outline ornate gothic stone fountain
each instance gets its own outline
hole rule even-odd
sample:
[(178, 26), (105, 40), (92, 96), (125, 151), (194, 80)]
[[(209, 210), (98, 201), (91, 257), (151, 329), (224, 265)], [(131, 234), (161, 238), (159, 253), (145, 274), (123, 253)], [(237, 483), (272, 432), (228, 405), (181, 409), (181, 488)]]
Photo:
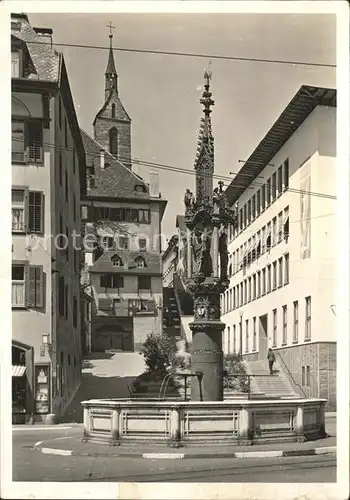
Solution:
[(210, 86), (211, 74), (206, 71), (204, 76), (205, 80), (204, 90), (200, 103), (204, 106), (199, 135), (197, 154), (194, 166), (196, 173), (196, 196), (187, 188), (184, 199), (186, 209), (185, 216), (185, 223), (189, 231), (189, 242), (188, 246), (191, 256), (187, 262), (190, 266), (186, 283), (187, 289), (194, 295), (194, 321), (189, 325), (193, 333), (192, 348), (192, 371), (202, 373), (201, 377), (192, 380), (191, 395), (191, 401), (223, 401), (223, 366), (222, 335), (225, 325), (220, 319), (220, 296), (227, 288), (229, 284), (227, 272), (228, 261), (227, 238), (227, 228), (229, 224), (237, 225), (237, 211), (229, 208), (223, 189), (223, 182), (218, 183), (219, 187), (213, 188), (214, 160), (214, 140), (211, 127), (211, 106), (215, 105), (211, 97)]
[(82, 440), (109, 444), (115, 446), (123, 445), (148, 444), (152, 450), (155, 445), (165, 443), (174, 448), (198, 443), (217, 445), (248, 445), (274, 441), (300, 441), (325, 437), (325, 399), (248, 399), (223, 401), (223, 368), (222, 335), (225, 325), (220, 320), (220, 295), (229, 285), (227, 273), (228, 258), (226, 230), (229, 224), (237, 225), (237, 211), (229, 208), (221, 184), (213, 190), (214, 148), (210, 119), (210, 107), (214, 104), (210, 91), (210, 74), (205, 72), (205, 89), (200, 102), (204, 107), (195, 166), (196, 174), (196, 198), (188, 188), (185, 195), (186, 214), (185, 219), (189, 235), (187, 245), (190, 266), (186, 285), (194, 297), (194, 320), (190, 326), (193, 332), (191, 374), (191, 401), (116, 399), (82, 401), (84, 416), (84, 432)]

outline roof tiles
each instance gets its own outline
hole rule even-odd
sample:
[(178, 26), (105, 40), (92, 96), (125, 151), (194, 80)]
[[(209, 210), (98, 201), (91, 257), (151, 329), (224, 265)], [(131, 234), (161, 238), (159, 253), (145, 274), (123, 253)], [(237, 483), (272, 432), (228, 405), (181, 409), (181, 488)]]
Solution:
[(18, 19), (12, 18), (14, 22), (11, 25), (11, 35), (25, 43), (27, 47), (29, 54), (35, 69), (35, 73), (29, 74), (28, 79), (35, 79), (45, 81), (56, 82), (59, 80), (60, 60), (60, 54), (53, 49), (49, 43), (35, 32), (34, 28), (24, 18)]
[[(94, 167), (95, 181), (95, 187), (90, 190), (87, 196), (94, 197), (116, 198), (120, 197), (133, 199), (146, 200), (150, 199), (148, 186), (143, 179), (134, 173), (108, 152), (90, 136), (85, 131), (81, 130), (85, 150), (87, 157), (87, 164)], [(100, 159), (101, 148), (105, 154), (105, 168), (101, 170)], [(137, 192), (135, 189), (136, 186), (143, 186), (147, 192)]]

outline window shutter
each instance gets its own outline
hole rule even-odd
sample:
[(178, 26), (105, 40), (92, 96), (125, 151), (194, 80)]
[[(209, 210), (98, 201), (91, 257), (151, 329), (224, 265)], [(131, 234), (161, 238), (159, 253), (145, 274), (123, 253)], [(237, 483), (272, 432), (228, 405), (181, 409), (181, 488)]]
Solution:
[(30, 191), (28, 195), (28, 228), (30, 232), (37, 233), (42, 233), (43, 231), (44, 202), (44, 196), (42, 192)]
[(44, 285), (44, 279), (43, 266), (27, 266), (25, 275), (26, 291), (26, 307), (38, 308), (43, 307)]
[(43, 145), (42, 122), (36, 122), (27, 122), (26, 133), (27, 131), (27, 143), (28, 161), (37, 162), (41, 162), (43, 159)]

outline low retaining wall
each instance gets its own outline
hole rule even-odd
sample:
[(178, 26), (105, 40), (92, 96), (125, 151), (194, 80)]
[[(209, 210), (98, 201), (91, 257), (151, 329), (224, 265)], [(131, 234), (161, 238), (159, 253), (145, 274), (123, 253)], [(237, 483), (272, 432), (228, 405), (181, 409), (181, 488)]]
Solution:
[(81, 402), (84, 409), (84, 433), (82, 441), (97, 441), (116, 446), (136, 442), (140, 443), (165, 444), (174, 447), (178, 447), (196, 443), (244, 445), (256, 444), (264, 442), (301, 441), (326, 437), (324, 407), (327, 400), (315, 399), (294, 399), (292, 400), (252, 400), (209, 402), (142, 401), (120, 400), (93, 400)]

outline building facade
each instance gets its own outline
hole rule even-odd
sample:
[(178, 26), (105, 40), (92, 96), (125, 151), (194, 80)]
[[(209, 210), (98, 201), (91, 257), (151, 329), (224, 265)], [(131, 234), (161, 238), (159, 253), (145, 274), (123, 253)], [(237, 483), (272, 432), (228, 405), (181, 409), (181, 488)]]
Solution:
[(222, 318), (226, 325), (224, 336), (224, 352), (229, 353), (241, 353), (245, 360), (266, 359), (268, 347), (275, 351), (277, 360), (306, 396), (326, 398), (329, 405), (334, 407), (336, 402), (336, 219), (336, 90), (302, 86), (295, 96), (260, 143), (227, 189), (226, 194), (231, 204), (239, 206), (239, 228), (230, 232), (229, 257), (230, 287), (222, 297)]
[(73, 248), (72, 237), (74, 231), (80, 233), (80, 194), (85, 188), (85, 156), (63, 57), (50, 46), (51, 29), (32, 28), (25, 13), (11, 16), (12, 74), (12, 323), (13, 327), (12, 364), (13, 420), (17, 422), (36, 419), (47, 420), (53, 415), (59, 416), (63, 414), (80, 383), (81, 369), (80, 310), (80, 271), (78, 251)]
[(159, 191), (158, 173), (150, 173), (150, 182), (146, 183), (143, 179), (132, 171), (131, 146), (131, 121), (120, 100), (118, 88), (118, 77), (115, 67), (112, 48), (112, 35), (110, 35), (111, 45), (105, 77), (105, 102), (93, 121), (94, 138), (82, 132), (86, 156), (86, 171), (87, 193), (82, 202), (83, 231), (85, 236), (85, 269), (89, 275), (89, 286), (86, 290), (93, 297), (91, 308), (91, 351), (113, 350), (130, 351), (139, 349), (149, 333), (161, 334), (162, 330), (162, 290), (161, 223), (166, 204)]
[(178, 235), (173, 235), (169, 241), (167, 247), (162, 255), (163, 282), (163, 288), (174, 287), (174, 275), (176, 271), (178, 259)]

